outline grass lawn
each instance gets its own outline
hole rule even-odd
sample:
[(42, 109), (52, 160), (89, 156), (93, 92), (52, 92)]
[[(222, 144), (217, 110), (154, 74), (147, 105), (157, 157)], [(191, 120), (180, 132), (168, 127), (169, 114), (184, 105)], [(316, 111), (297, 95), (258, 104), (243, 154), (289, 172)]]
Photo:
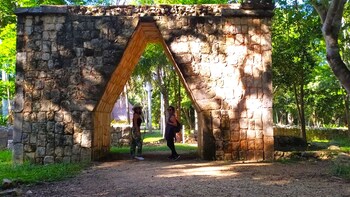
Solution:
[(35, 165), (27, 163), (20, 165), (12, 165), (12, 155), (11, 151), (7, 150), (2, 150), (0, 153), (0, 180), (7, 179), (24, 183), (33, 183), (47, 181), (52, 181), (61, 180), (65, 178), (72, 177), (79, 173), (83, 169), (89, 165), (87, 164), (81, 164), (83, 163), (75, 164), (61, 164), (39, 165)]
[[(28, 184), (47, 181), (56, 181), (75, 176), (90, 164), (87, 163), (58, 164), (40, 165), (36, 165), (28, 163), (24, 163), (23, 165), (13, 165), (12, 160), (12, 152), (8, 150), (0, 150), (0, 180), (7, 179), (13, 180)], [(151, 133), (146, 133), (144, 139), (145, 146), (143, 148), (144, 151), (147, 152), (169, 151), (165, 143), (159, 143), (162, 139), (161, 133), (157, 132), (153, 132)], [(185, 144), (176, 143), (176, 148), (180, 151), (193, 152), (197, 150), (197, 146)], [(129, 153), (130, 149), (127, 145), (127, 147), (112, 147), (111, 150), (112, 153)]]
[[(154, 132), (142, 134), (143, 136), (144, 134), (143, 144), (144, 142), (143, 149), (142, 147), (143, 152), (154, 152), (165, 151), (169, 151), (169, 149), (166, 144), (163, 140), (163, 138), (159, 131), (154, 131)], [(197, 145), (195, 144), (189, 144), (175, 143), (176, 150), (182, 152), (196, 152), (197, 150)], [(130, 151), (130, 147), (128, 146), (125, 146), (121, 147), (111, 147), (111, 152), (114, 153), (129, 153)]]
[(312, 144), (317, 144), (321, 146), (322, 147), (327, 148), (332, 145), (338, 146), (339, 147), (341, 152), (350, 152), (350, 138), (336, 138), (338, 139), (330, 140), (318, 140), (316, 139), (311, 141)]

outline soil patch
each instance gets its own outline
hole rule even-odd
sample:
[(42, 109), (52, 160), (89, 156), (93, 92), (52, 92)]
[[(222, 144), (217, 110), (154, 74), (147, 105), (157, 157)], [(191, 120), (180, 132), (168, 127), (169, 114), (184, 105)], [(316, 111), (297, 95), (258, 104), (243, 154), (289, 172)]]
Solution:
[(247, 197), (254, 196), (336, 196), (342, 197), (350, 196), (350, 183), (345, 180), (332, 176), (330, 172), (332, 165), (332, 161), (303, 161), (291, 163), (281, 163), (277, 162), (269, 163), (239, 163), (219, 161), (204, 161), (199, 159), (193, 154), (181, 154), (181, 158), (177, 161), (172, 161), (167, 159), (167, 154), (163, 153), (144, 154), (145, 160), (143, 161), (129, 160), (127, 155), (115, 155), (102, 162), (97, 162), (92, 166), (84, 171), (79, 175), (73, 178), (57, 182), (44, 183), (23, 188), (27, 196), (55, 196), (60, 197), (65, 196), (78, 197), (105, 196), (109, 197), (122, 196), (140, 196), (144, 197), (167, 196), (242, 196)]

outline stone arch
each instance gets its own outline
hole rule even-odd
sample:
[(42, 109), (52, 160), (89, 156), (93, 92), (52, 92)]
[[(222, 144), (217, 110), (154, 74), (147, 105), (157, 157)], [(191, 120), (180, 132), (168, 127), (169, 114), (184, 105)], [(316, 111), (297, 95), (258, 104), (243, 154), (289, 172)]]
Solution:
[(176, 65), (177, 65), (172, 56), (155, 22), (151, 20), (151, 22), (148, 20), (144, 21), (140, 20), (133, 34), (128, 42), (128, 44), (120, 61), (107, 84), (104, 92), (93, 114), (94, 121), (93, 146), (93, 158), (97, 158), (102, 157), (108, 153), (110, 148), (110, 115), (115, 102), (122, 91), (127, 81), (130, 77), (146, 46), (149, 43), (158, 43), (162, 45), (165, 53), (171, 62), (175, 65), (175, 69), (179, 76), (181, 81), (184, 82), (183, 76)]
[(14, 111), (14, 161), (20, 163), (27, 159), (35, 163), (76, 162), (98, 158), (106, 154), (109, 149), (109, 125), (110, 115), (114, 102), (125, 84), (145, 47), (147, 42), (161, 42), (169, 59), (173, 61), (177, 71), (194, 103), (199, 119), (199, 134), (198, 138), (199, 154), (203, 159), (230, 160), (269, 160), (273, 158), (271, 49), (271, 29), (272, 5), (253, 4), (213, 5), (190, 5), (130, 6), (95, 7), (67, 6), (44, 6), (36, 8), (21, 8), (16, 11), (18, 17), (16, 79), (16, 95)]

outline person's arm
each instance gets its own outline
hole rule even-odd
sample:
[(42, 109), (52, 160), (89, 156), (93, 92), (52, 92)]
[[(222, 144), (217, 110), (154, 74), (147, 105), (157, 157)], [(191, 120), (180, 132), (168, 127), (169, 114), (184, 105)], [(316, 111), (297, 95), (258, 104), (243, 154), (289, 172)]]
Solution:
[(176, 118), (173, 114), (173, 116), (171, 116), (168, 122), (168, 124), (169, 124), (173, 126), (177, 126), (177, 123)]

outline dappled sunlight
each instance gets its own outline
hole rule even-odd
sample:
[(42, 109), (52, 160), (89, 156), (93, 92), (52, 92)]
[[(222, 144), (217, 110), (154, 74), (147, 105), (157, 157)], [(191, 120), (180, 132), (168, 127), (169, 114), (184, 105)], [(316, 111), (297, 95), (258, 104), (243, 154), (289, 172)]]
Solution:
[(231, 167), (229, 166), (202, 166), (204, 167), (193, 168), (189, 168), (177, 169), (179, 168), (168, 169), (166, 174), (161, 174), (156, 176), (156, 177), (163, 178), (177, 177), (186, 176), (211, 176), (218, 177), (231, 176), (236, 176), (239, 174), (237, 173), (232, 171)]
[(270, 163), (250, 163), (246, 164), (230, 163), (228, 164), (224, 162), (211, 162), (209, 163), (202, 163), (184, 164), (180, 164), (167, 166), (163, 167), (164, 168), (166, 173), (160, 174), (155, 177), (166, 178), (174, 177), (189, 176), (201, 176), (222, 177), (232, 177), (237, 176), (240, 174), (237, 170), (237, 168), (242, 167), (260, 167), (273, 165)]

